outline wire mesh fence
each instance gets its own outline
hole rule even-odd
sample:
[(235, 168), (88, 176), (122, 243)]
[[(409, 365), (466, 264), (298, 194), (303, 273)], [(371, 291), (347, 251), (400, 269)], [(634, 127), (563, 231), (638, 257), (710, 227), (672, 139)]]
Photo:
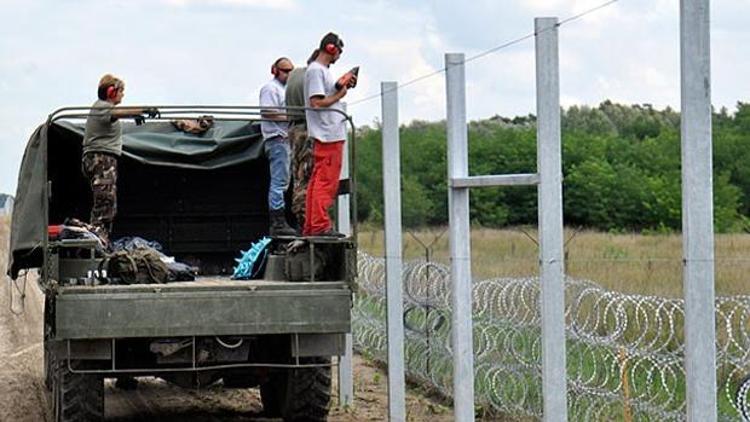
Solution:
[[(568, 276), (566, 283), (566, 314), (569, 420), (684, 420), (686, 412), (684, 354), (684, 302), (679, 299), (614, 292), (587, 280)], [(542, 416), (541, 360), (541, 335), (539, 305), (539, 279), (535, 277), (481, 279), (473, 283), (473, 304), (476, 406), (485, 414), (537, 419)], [(405, 353), (408, 377), (449, 397), (452, 389), (451, 318), (449, 267), (438, 263), (418, 260), (405, 262), (403, 273), (404, 301)], [(718, 401), (720, 420), (750, 420), (750, 408), (747, 402), (750, 388), (750, 296), (718, 297), (716, 304)], [(387, 355), (384, 260), (359, 253), (360, 286), (353, 311), (354, 342), (357, 349), (385, 362)]]

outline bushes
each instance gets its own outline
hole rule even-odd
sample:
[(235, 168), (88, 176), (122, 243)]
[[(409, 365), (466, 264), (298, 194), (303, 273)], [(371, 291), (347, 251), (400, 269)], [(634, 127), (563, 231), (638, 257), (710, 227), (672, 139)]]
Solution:
[[(596, 107), (571, 107), (563, 112), (563, 149), (564, 205), (566, 223), (607, 230), (679, 230), (681, 225), (681, 184), (679, 114), (670, 109), (659, 111), (648, 105), (625, 106), (607, 101)], [(402, 196), (404, 224), (409, 227), (445, 224), (447, 220), (447, 175), (445, 122), (415, 122), (401, 128)], [(732, 116), (722, 109), (714, 118), (714, 178), (715, 224), (717, 231), (745, 230), (750, 212), (750, 105), (739, 103), (737, 112)], [(469, 123), (469, 149), (470, 175), (536, 173), (536, 132), (534, 116), (512, 119), (497, 117)], [(473, 222), (488, 227), (537, 223), (537, 196), (535, 187), (476, 189), (471, 191), (471, 217)], [(357, 160), (359, 215), (360, 220), (379, 221), (383, 216), (381, 137), (380, 129), (365, 128), (360, 131)]]

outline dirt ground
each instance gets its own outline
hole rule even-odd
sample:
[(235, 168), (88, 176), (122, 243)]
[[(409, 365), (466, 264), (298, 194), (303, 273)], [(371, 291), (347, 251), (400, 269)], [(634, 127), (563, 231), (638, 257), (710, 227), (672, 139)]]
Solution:
[[(48, 399), (43, 383), (42, 317), (43, 313), (43, 296), (31, 274), (24, 289), (23, 276), (13, 284), (5, 275), (7, 232), (0, 230), (0, 316), (0, 422), (33, 421), (50, 421)], [(220, 386), (210, 387), (199, 391), (182, 389), (155, 378), (142, 378), (136, 391), (123, 391), (115, 389), (111, 381), (107, 381), (105, 392), (105, 414), (108, 421), (237, 421), (269, 421), (259, 417), (261, 407), (258, 389), (224, 389)], [(351, 408), (337, 407), (334, 401), (329, 421), (387, 421), (387, 380), (385, 372), (360, 357), (355, 355), (355, 402)], [(453, 420), (450, 409), (424, 397), (410, 390), (407, 401), (408, 420), (436, 422)], [(25, 291), (26, 295), (22, 303), (20, 293)]]
[[(2, 288), (0, 295), (0, 421), (39, 421), (48, 420), (46, 413), (48, 406), (43, 382), (42, 331), (43, 296), (30, 277), (26, 289), (26, 297), (22, 307), (19, 290), (23, 288), (23, 279), (12, 285), (7, 277), (3, 277)], [(21, 313), (15, 316), (11, 311), (11, 297), (13, 301), (13, 311)], [(0, 253), (5, 260), (5, 249), (0, 247)], [(0, 269), (4, 276), (5, 270), (4, 265)]]

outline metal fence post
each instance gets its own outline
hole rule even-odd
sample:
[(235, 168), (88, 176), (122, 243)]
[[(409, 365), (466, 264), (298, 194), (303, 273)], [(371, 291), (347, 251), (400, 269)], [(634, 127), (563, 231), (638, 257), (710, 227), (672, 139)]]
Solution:
[(536, 41), (537, 119), (537, 154), (539, 181), (538, 189), (539, 201), (539, 226), (542, 350), (543, 412), (545, 421), (567, 421), (567, 402), (564, 282), (562, 195), (561, 139), (559, 91), (559, 66), (557, 18), (535, 18)]
[[(454, 416), (457, 422), (474, 421), (474, 367), (472, 322), (472, 285), (470, 259), (469, 188), (452, 185), (449, 190), (449, 211), (451, 271), (452, 330)], [(445, 54), (447, 103), (448, 182), (456, 178), (468, 177), (468, 140), (466, 110), (465, 71), (464, 55), (460, 53)]]
[[(349, 194), (345, 194), (337, 196), (337, 230), (342, 233), (349, 235), (351, 235), (351, 216), (350, 201), (351, 199)], [(347, 138), (345, 141), (340, 179), (345, 180), (349, 178), (350, 174), (349, 151), (350, 145), (348, 132), (347, 128)], [(347, 108), (345, 103), (343, 103), (343, 110), (346, 114)]]
[[(345, 354), (339, 357), (339, 363), (338, 370), (339, 402), (341, 406), (352, 406), (354, 397), (353, 390), (353, 337), (350, 332), (345, 335)], [(337, 201), (337, 228), (339, 232), (349, 235), (351, 234), (351, 223), (350, 194), (339, 195)], [(350, 174), (349, 153), (349, 139), (346, 139), (344, 148), (341, 175), (341, 179), (348, 179)], [(343, 111), (346, 112), (346, 104), (343, 104)]]
[(382, 141), (385, 237), (386, 299), (387, 312), (388, 384), (389, 421), (401, 422), (406, 420), (405, 405), (404, 334), (403, 317), (402, 264), (402, 237), (400, 171), (400, 147), (398, 113), (397, 82), (383, 82), (381, 86), (382, 104)]
[(685, 360), (687, 396), (687, 416), (689, 421), (711, 422), (717, 420), (716, 356), (713, 213), (711, 100), (709, 0), (680, 0), (681, 90), (682, 209), (683, 241), (683, 287), (685, 299)]

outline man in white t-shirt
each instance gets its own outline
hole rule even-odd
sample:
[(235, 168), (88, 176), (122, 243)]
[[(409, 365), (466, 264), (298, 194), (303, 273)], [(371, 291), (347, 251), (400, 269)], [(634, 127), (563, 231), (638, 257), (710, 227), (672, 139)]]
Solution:
[[(307, 66), (304, 89), (306, 106), (312, 108), (305, 111), (309, 138), (313, 138), (313, 168), (307, 190), (303, 236), (343, 236), (334, 230), (328, 212), (337, 194), (342, 161), (343, 147), (346, 134), (346, 121), (340, 101), (346, 94), (349, 86), (336, 87), (336, 81), (330, 73), (329, 66), (337, 61), (341, 54), (344, 45), (342, 40), (335, 33), (327, 33), (320, 42), (318, 58)], [(356, 77), (350, 84), (356, 83)]]
[(287, 116), (283, 107), (286, 107), (285, 92), (287, 79), (294, 66), (288, 58), (283, 57), (276, 60), (270, 70), (275, 77), (260, 89), (260, 103), (262, 119), (261, 128), (264, 141), (264, 150), (269, 161), (270, 171), (270, 183), (268, 197), (270, 224), (270, 236), (284, 236), (295, 235), (296, 231), (288, 225), (285, 215), (285, 206), (284, 195), (289, 185), (290, 173), (290, 147), (287, 134), (288, 126)]

